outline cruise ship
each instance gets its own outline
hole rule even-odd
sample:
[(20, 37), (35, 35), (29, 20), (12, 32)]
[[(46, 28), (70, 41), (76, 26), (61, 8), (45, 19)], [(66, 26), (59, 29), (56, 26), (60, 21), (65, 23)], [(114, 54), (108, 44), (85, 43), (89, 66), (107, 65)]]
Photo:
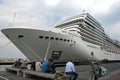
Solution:
[(2, 29), (3, 34), (22, 52), (27, 58), (31, 60), (38, 59), (42, 59), (46, 60), (47, 58), (52, 57), (55, 61), (60, 62), (65, 62), (71, 59), (75, 62), (80, 62), (85, 61), (96, 60), (103, 61), (101, 60), (112, 61), (119, 61), (120, 59), (120, 43), (118, 40), (114, 40), (112, 39), (106, 34), (105, 33), (104, 29), (99, 22), (88, 13), (82, 13), (82, 14), (68, 18), (60, 22), (56, 25), (55, 24), (55, 28), (47, 28), (43, 27), (37, 28), (29, 28), (25, 27), (21, 28), (10, 28)]

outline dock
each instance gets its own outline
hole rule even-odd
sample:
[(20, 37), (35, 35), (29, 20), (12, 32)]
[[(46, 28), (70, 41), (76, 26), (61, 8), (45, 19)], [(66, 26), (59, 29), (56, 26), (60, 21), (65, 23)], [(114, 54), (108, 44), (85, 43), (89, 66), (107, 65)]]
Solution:
[[(17, 70), (18, 71), (20, 70), (12, 69), (16, 71), (15, 72), (13, 71), (14, 72), (4, 71), (0, 71), (0, 80), (55, 80), (53, 79), (55, 76), (55, 74), (49, 74), (38, 72), (27, 70), (23, 70), (22, 73), (20, 71), (20, 74), (23, 74), (21, 75), (17, 75)], [(109, 71), (108, 75), (98, 79), (101, 80), (119, 80), (120, 78), (120, 63), (106, 63), (108, 64), (103, 64), (101, 65), (108, 69), (108, 73)], [(79, 73), (79, 79), (77, 80), (89, 80), (90, 76), (90, 71), (89, 73), (90, 67), (90, 65), (80, 65), (75, 67), (77, 72)], [(64, 72), (65, 67), (57, 67), (56, 70), (62, 72)], [(62, 80), (64, 79), (60, 79), (58, 80)], [(67, 77), (66, 80), (68, 80)], [(18, 73), (19, 74), (19, 71)]]
[(57, 72), (53, 74), (40, 72), (30, 70), (26, 69), (22, 69), (11, 67), (6, 67), (6, 71), (9, 72), (13, 72), (11, 73), (15, 72), (13, 73), (17, 75), (15, 76), (22, 76), (24, 78), (34, 76), (35, 77), (44, 78), (50, 80), (59, 80), (57, 79), (62, 80), (67, 80), (71, 77), (73, 77), (71, 75), (67, 75), (63, 72), (61, 71), (57, 71)]

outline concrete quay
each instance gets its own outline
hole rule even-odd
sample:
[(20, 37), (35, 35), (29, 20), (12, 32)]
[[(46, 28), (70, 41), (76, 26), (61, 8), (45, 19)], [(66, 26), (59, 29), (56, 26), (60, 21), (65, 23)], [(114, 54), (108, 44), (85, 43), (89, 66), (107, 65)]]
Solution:
[(117, 74), (115, 74), (110, 77), (107, 79), (104, 80), (120, 80), (120, 72)]
[[(108, 75), (98, 79), (101, 80), (120, 80), (120, 63), (108, 63), (106, 64), (102, 64), (102, 66), (106, 68), (108, 71)], [(25, 78), (22, 76), (17, 76), (16, 74), (12, 74), (9, 72), (4, 71), (0, 71), (0, 80), (48, 80), (44, 78), (31, 76), (32, 77)], [(77, 72), (79, 73), (79, 79), (77, 80), (89, 80), (90, 76), (90, 65), (80, 65), (75, 67)], [(56, 70), (59, 71), (64, 71), (65, 67), (57, 67)]]
[(106, 76), (101, 79), (102, 80), (120, 80), (120, 70), (118, 70), (110, 73)]

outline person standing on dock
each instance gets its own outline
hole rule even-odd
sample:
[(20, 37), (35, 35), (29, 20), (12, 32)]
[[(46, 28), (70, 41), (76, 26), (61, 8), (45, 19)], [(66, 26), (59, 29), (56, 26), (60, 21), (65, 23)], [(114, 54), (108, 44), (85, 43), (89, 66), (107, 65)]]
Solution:
[[(99, 73), (100, 75), (101, 73), (101, 69), (99, 63), (100, 65), (100, 63), (92, 61), (91, 64), (91, 71), (90, 69), (91, 76), (89, 80), (98, 80)], [(95, 62), (97, 65), (98, 66), (95, 66)]]
[(95, 71), (95, 66), (93, 61), (91, 61), (91, 66), (90, 75), (90, 79), (88, 80), (95, 80), (96, 70)]
[(69, 60), (66, 65), (65, 69), (65, 73), (68, 75), (74, 75), (74, 76), (73, 80), (77, 80), (78, 76), (78, 74), (79, 73), (75, 72), (75, 68), (73, 62), (72, 64), (72, 60)]
[(97, 78), (98, 78), (102, 76), (101, 73), (102, 75), (102, 70), (100, 64), (100, 62), (95, 63), (97, 64), (96, 69), (96, 74)]

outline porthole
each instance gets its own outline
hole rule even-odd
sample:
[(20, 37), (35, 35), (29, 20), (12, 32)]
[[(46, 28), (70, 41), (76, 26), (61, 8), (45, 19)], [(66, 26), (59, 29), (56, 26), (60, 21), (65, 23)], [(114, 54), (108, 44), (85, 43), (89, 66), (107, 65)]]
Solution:
[(60, 38), (60, 42), (61, 41), (64, 39)]
[(53, 37), (49, 38), (52, 40), (55, 38)]
[(43, 38), (43, 36), (39, 36), (39, 38)]
[(67, 40), (67, 42), (70, 42), (70, 40)]
[(54, 38), (57, 40), (59, 40), (59, 38)]
[(21, 35), (18, 35), (18, 38), (23, 38), (25, 36)]
[(49, 37), (45, 37), (45, 39), (49, 39)]
[(66, 41), (66, 39), (63, 40)]
[(76, 43), (76, 41), (73, 42)]

